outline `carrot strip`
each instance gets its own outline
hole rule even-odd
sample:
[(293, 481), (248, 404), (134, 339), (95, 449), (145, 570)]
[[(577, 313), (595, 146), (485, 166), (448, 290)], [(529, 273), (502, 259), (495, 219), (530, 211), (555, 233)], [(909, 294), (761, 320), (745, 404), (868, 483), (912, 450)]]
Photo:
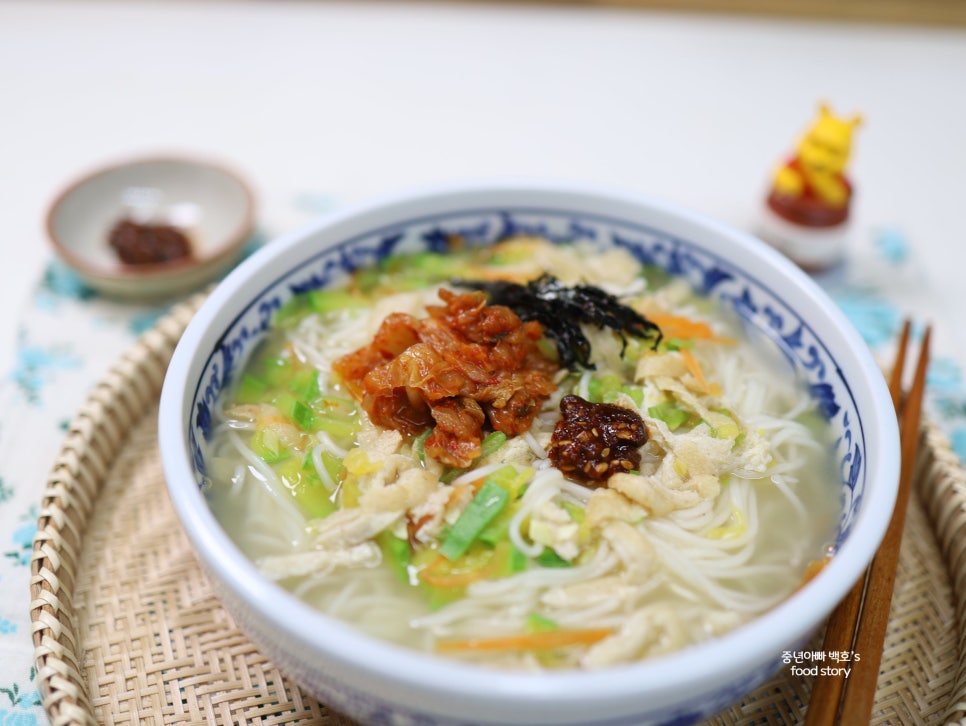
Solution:
[(447, 507), (457, 500), (467, 488), (470, 484), (463, 484), (456, 486), (451, 486), (449, 489), (449, 493), (447, 497), (446, 504)]
[(708, 391), (708, 383), (704, 375), (697, 358), (693, 355), (692, 351), (686, 348), (678, 349), (683, 359), (688, 370), (698, 382), (704, 391)]
[(419, 572), (419, 579), (426, 584), (438, 587), (449, 588), (463, 587), (483, 579), (487, 576), (488, 572), (486, 567), (455, 573), (437, 573), (431, 570), (431, 566)]
[(580, 630), (560, 630), (542, 631), (514, 636), (491, 638), (441, 641), (437, 644), (437, 651), (442, 653), (535, 651), (555, 649), (579, 645), (592, 645), (613, 634), (614, 630), (607, 628), (596, 628)]
[(647, 317), (660, 328), (665, 338), (670, 339), (676, 338), (686, 340), (700, 339), (727, 344), (735, 344), (734, 339), (716, 336), (708, 323), (694, 320), (686, 317), (664, 314), (652, 314)]
[(462, 571), (452, 572), (441, 572), (440, 569), (448, 566), (452, 563), (441, 554), (422, 570), (418, 576), (422, 582), (438, 587), (463, 587), (480, 580), (494, 577), (505, 567), (507, 559), (506, 553), (497, 548), (485, 563), (478, 567)]
[(820, 560), (813, 560), (808, 563), (806, 570), (799, 585), (799, 589), (805, 585), (823, 570), (831, 560), (831, 556), (826, 556)]

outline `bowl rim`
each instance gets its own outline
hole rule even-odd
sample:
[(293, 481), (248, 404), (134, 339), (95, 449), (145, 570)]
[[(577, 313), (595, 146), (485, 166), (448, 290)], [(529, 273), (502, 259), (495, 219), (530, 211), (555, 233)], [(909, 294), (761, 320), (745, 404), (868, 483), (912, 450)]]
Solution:
[[(79, 272), (91, 278), (107, 280), (152, 280), (178, 276), (188, 270), (217, 265), (226, 261), (239, 251), (254, 228), (256, 199), (253, 187), (246, 177), (226, 162), (198, 154), (160, 151), (144, 155), (122, 157), (90, 167), (66, 183), (53, 197), (44, 216), (44, 225), (50, 244), (61, 259)], [(112, 265), (99, 264), (80, 254), (57, 233), (55, 220), (64, 203), (79, 190), (96, 179), (108, 176), (122, 170), (153, 164), (166, 164), (186, 168), (203, 168), (217, 173), (236, 184), (241, 191), (244, 201), (240, 207), (232, 230), (206, 254), (164, 263), (150, 263), (139, 265), (130, 265), (119, 261)]]
[[(786, 258), (751, 235), (706, 216), (654, 196), (599, 185), (555, 181), (477, 180), (419, 187), (370, 199), (338, 211), (280, 238), (239, 265), (213, 292), (188, 326), (169, 367), (161, 397), (159, 435), (169, 491), (183, 525), (201, 557), (214, 569), (233, 595), (244, 598), (248, 606), (288, 636), (328, 650), (334, 658), (355, 671), (386, 679), (405, 688), (421, 688), (433, 684), (449, 698), (472, 699), (497, 696), (518, 704), (597, 702), (655, 697), (670, 684), (693, 684), (718, 677), (725, 666), (742, 669), (760, 665), (764, 649), (772, 648), (776, 665), (783, 652), (779, 643), (789, 644), (814, 631), (839, 599), (845, 595), (864, 570), (882, 539), (895, 500), (898, 476), (898, 431), (883, 377), (864, 341), (842, 312), (818, 284)], [(400, 224), (406, 219), (403, 208), (435, 198), (439, 210), (447, 209), (447, 201), (469, 195), (508, 195), (523, 191), (642, 206), (652, 213), (671, 216), (696, 229), (732, 238), (739, 247), (754, 251), (781, 279), (788, 281), (817, 306), (816, 315), (830, 323), (841, 347), (833, 358), (851, 357), (857, 382), (865, 388), (872, 408), (863, 414), (863, 428), (881, 450), (873, 459), (867, 442), (867, 486), (875, 482), (876, 499), (863, 501), (842, 550), (850, 556), (834, 558), (817, 576), (779, 604), (729, 633), (666, 655), (598, 671), (569, 671), (538, 674), (492, 671), (392, 645), (361, 633), (314, 609), (263, 577), (222, 531), (194, 482), (185, 435), (178, 431), (186, 422), (195, 387), (186, 390), (190, 365), (217, 312), (232, 301), (246, 285), (260, 295), (266, 285), (250, 285), (264, 263), (302, 244), (303, 240), (389, 210)], [(293, 624), (308, 618), (321, 626), (308, 633)], [(279, 593), (283, 593), (286, 617), (280, 615)], [(334, 633), (340, 634), (337, 645), (324, 641)], [(732, 260), (732, 264), (745, 271), (744, 260)], [(792, 612), (798, 616), (790, 628), (787, 620)], [(317, 244), (316, 252), (335, 243)], [(395, 666), (383, 667), (388, 658)], [(245, 306), (241, 300), (233, 312)]]

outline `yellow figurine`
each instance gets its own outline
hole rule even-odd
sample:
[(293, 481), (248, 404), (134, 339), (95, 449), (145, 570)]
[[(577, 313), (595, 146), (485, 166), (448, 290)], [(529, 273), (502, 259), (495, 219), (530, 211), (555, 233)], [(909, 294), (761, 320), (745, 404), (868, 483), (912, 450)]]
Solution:
[(859, 115), (846, 118), (833, 113), (827, 105), (822, 103), (817, 117), (800, 138), (793, 156), (775, 170), (767, 199), (766, 224), (762, 231), (762, 236), (806, 269), (821, 270), (836, 264), (844, 254), (842, 232), (848, 220), (853, 188), (845, 172), (851, 154), (853, 131), (863, 122)]

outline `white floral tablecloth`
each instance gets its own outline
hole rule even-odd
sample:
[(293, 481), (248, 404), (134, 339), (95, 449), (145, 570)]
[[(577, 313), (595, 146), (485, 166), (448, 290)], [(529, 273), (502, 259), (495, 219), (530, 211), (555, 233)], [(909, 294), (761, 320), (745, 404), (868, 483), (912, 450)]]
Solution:
[[(29, 616), (30, 559), (40, 499), (49, 471), (70, 420), (112, 363), (169, 308), (171, 304), (139, 305), (115, 302), (98, 296), (57, 260), (51, 260), (22, 311), (13, 369), (0, 372), (0, 726), (30, 726), (47, 723), (37, 690)], [(901, 229), (885, 227), (864, 230), (854, 238), (849, 260), (844, 267), (819, 279), (863, 335), (874, 352), (885, 359), (892, 355), (892, 341), (906, 313), (921, 322), (933, 322), (936, 347), (930, 369), (927, 411), (944, 428), (961, 459), (966, 461), (966, 391), (963, 384), (961, 352), (957, 348), (958, 322), (942, 308), (916, 262), (913, 242)], [(257, 234), (250, 243), (254, 249), (267, 235)]]

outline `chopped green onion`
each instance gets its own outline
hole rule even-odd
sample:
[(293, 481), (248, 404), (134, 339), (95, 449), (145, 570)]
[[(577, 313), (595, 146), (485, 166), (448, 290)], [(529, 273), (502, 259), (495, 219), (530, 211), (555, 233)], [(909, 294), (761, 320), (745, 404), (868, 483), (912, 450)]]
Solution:
[(643, 404), (644, 396), (644, 392), (642, 386), (626, 384), (621, 387), (621, 391), (630, 397), (634, 401), (635, 405), (639, 407)]
[(377, 535), (376, 540), (382, 552), (384, 560), (399, 579), (404, 583), (409, 584), (409, 566), (412, 561), (412, 552), (408, 541), (396, 537), (388, 530), (384, 530)]
[(360, 422), (354, 401), (332, 396), (325, 396), (312, 401), (311, 408), (314, 414), (314, 431), (322, 431), (328, 434), (343, 445), (350, 443), (354, 438), (360, 427)]
[(313, 422), (315, 431), (322, 431), (330, 435), (334, 439), (343, 443), (351, 441), (359, 428), (359, 424), (358, 420), (344, 420), (330, 417), (315, 415)]
[(442, 281), (459, 275), (466, 263), (457, 256), (445, 255), (428, 251), (411, 255), (409, 263), (413, 269), (422, 273), (431, 281)]
[(677, 338), (669, 338), (664, 341), (667, 351), (676, 351), (682, 349), (692, 349), (694, 346), (694, 341), (692, 340)]
[(316, 478), (305, 477), (295, 490), (295, 498), (310, 518), (323, 518), (333, 513), (338, 508), (332, 500), (330, 491)]
[(434, 429), (429, 428), (414, 439), (413, 442), (412, 447), (415, 454), (418, 458), (420, 462), (425, 462), (425, 442)]
[(518, 471), (516, 467), (508, 464), (493, 472), (487, 476), (487, 479), (501, 486), (509, 492), (512, 499), (517, 499), (522, 493), (525, 486), (534, 475), (534, 469), (530, 467), (526, 467)]
[(332, 312), (348, 308), (358, 307), (366, 303), (365, 299), (346, 290), (328, 290), (318, 289), (306, 292), (308, 303), (313, 311), (321, 313)]
[(465, 588), (453, 587), (440, 587), (422, 584), (421, 589), (426, 596), (428, 605), (431, 611), (436, 611), (446, 606), (463, 598), (465, 594)]
[(456, 560), (465, 553), (487, 525), (503, 510), (509, 499), (509, 493), (499, 485), (487, 479), (480, 489), (450, 529), (439, 549), (439, 553), (451, 561)]
[[(338, 485), (343, 475), (344, 467), (341, 460), (333, 454), (323, 449), (320, 453), (322, 463), (329, 477), (334, 484)], [(315, 465), (312, 459), (311, 451), (306, 458), (309, 464), (314, 470)]]
[(585, 520), (586, 512), (584, 508), (574, 503), (564, 500), (560, 502), (562, 507), (574, 522), (581, 523)]
[(269, 428), (263, 427), (257, 429), (251, 440), (251, 446), (254, 452), (267, 463), (276, 463), (290, 456), (290, 452), (282, 443), (277, 433)]
[(563, 568), (572, 567), (572, 563), (558, 555), (552, 548), (545, 547), (541, 553), (534, 560), (541, 566), (547, 568)]
[(703, 419), (711, 429), (712, 435), (716, 438), (729, 438), (734, 439), (741, 433), (741, 429), (737, 421), (727, 413), (718, 411), (709, 411)]
[(485, 436), (481, 443), (481, 452), (479, 458), (481, 459), (491, 455), (501, 448), (507, 440), (507, 435), (499, 431), (493, 431)]
[(276, 312), (272, 322), (282, 327), (288, 327), (297, 323), (302, 318), (305, 305), (305, 295), (295, 295), (283, 304)]
[(372, 292), (382, 284), (386, 276), (381, 264), (376, 266), (362, 268), (354, 272), (354, 281), (355, 287), (367, 294)]
[(544, 632), (558, 630), (560, 626), (556, 621), (552, 619), (535, 612), (532, 612), (527, 615), (527, 632)]
[(454, 480), (459, 476), (468, 470), (464, 468), (451, 468), (441, 475), (440, 482), (447, 484)]
[(525, 246), (516, 247), (510, 246), (502, 246), (496, 248), (491, 252), (487, 261), (489, 265), (499, 266), (514, 265), (531, 259), (532, 254), (532, 250)]
[(528, 560), (527, 556), (511, 544), (510, 556), (508, 566), (508, 574), (518, 573), (526, 570), (528, 566)]
[(318, 371), (314, 368), (304, 368), (295, 374), (288, 385), (289, 389), (299, 397), (302, 401), (313, 401), (320, 396), (320, 390), (318, 382)]
[(682, 408), (674, 401), (667, 401), (662, 403), (648, 408), (648, 413), (653, 417), (665, 422), (672, 432), (688, 421), (690, 417), (690, 413)]
[(554, 361), (559, 361), (559, 355), (555, 344), (552, 339), (545, 337), (541, 337), (537, 342), (537, 347), (542, 355), (549, 360)]
[(267, 382), (250, 374), (245, 373), (240, 381), (236, 395), (236, 399), (239, 403), (246, 404), (257, 403), (262, 402), (264, 395), (269, 386)]
[(292, 375), (294, 365), (292, 359), (280, 357), (267, 359), (264, 364), (265, 370), (265, 379), (269, 385), (277, 386), (284, 385), (288, 382)]
[(591, 378), (588, 382), (588, 400), (594, 403), (613, 403), (617, 397), (617, 393), (621, 390), (622, 382), (619, 376), (615, 374), (608, 374), (600, 378)]
[[(534, 475), (534, 470), (528, 466), (518, 472), (515, 466), (507, 465), (488, 475), (487, 480), (504, 488), (509, 494), (511, 503), (516, 502), (522, 495), (528, 483)], [(478, 537), (479, 541), (494, 547), (500, 543), (509, 540), (509, 525), (518, 508), (512, 504), (507, 506), (483, 530)]]
[(311, 431), (314, 427), (314, 417), (311, 409), (300, 400), (295, 400), (291, 411), (293, 420), (301, 427), (303, 431)]
[(273, 464), (273, 468), (292, 495), (304, 513), (311, 518), (323, 518), (336, 511), (336, 506), (331, 497), (331, 492), (323, 483), (311, 463), (306, 467), (306, 461), (310, 456), (300, 459), (291, 456)]
[(641, 271), (641, 275), (644, 279), (649, 289), (656, 289), (664, 286), (672, 279), (672, 275), (664, 268), (654, 264), (646, 264)]
[(643, 402), (643, 388), (640, 386), (623, 383), (621, 377), (615, 374), (609, 374), (599, 378), (590, 378), (588, 382), (588, 400), (594, 403), (616, 403), (620, 393), (624, 393), (631, 397), (639, 407)]

